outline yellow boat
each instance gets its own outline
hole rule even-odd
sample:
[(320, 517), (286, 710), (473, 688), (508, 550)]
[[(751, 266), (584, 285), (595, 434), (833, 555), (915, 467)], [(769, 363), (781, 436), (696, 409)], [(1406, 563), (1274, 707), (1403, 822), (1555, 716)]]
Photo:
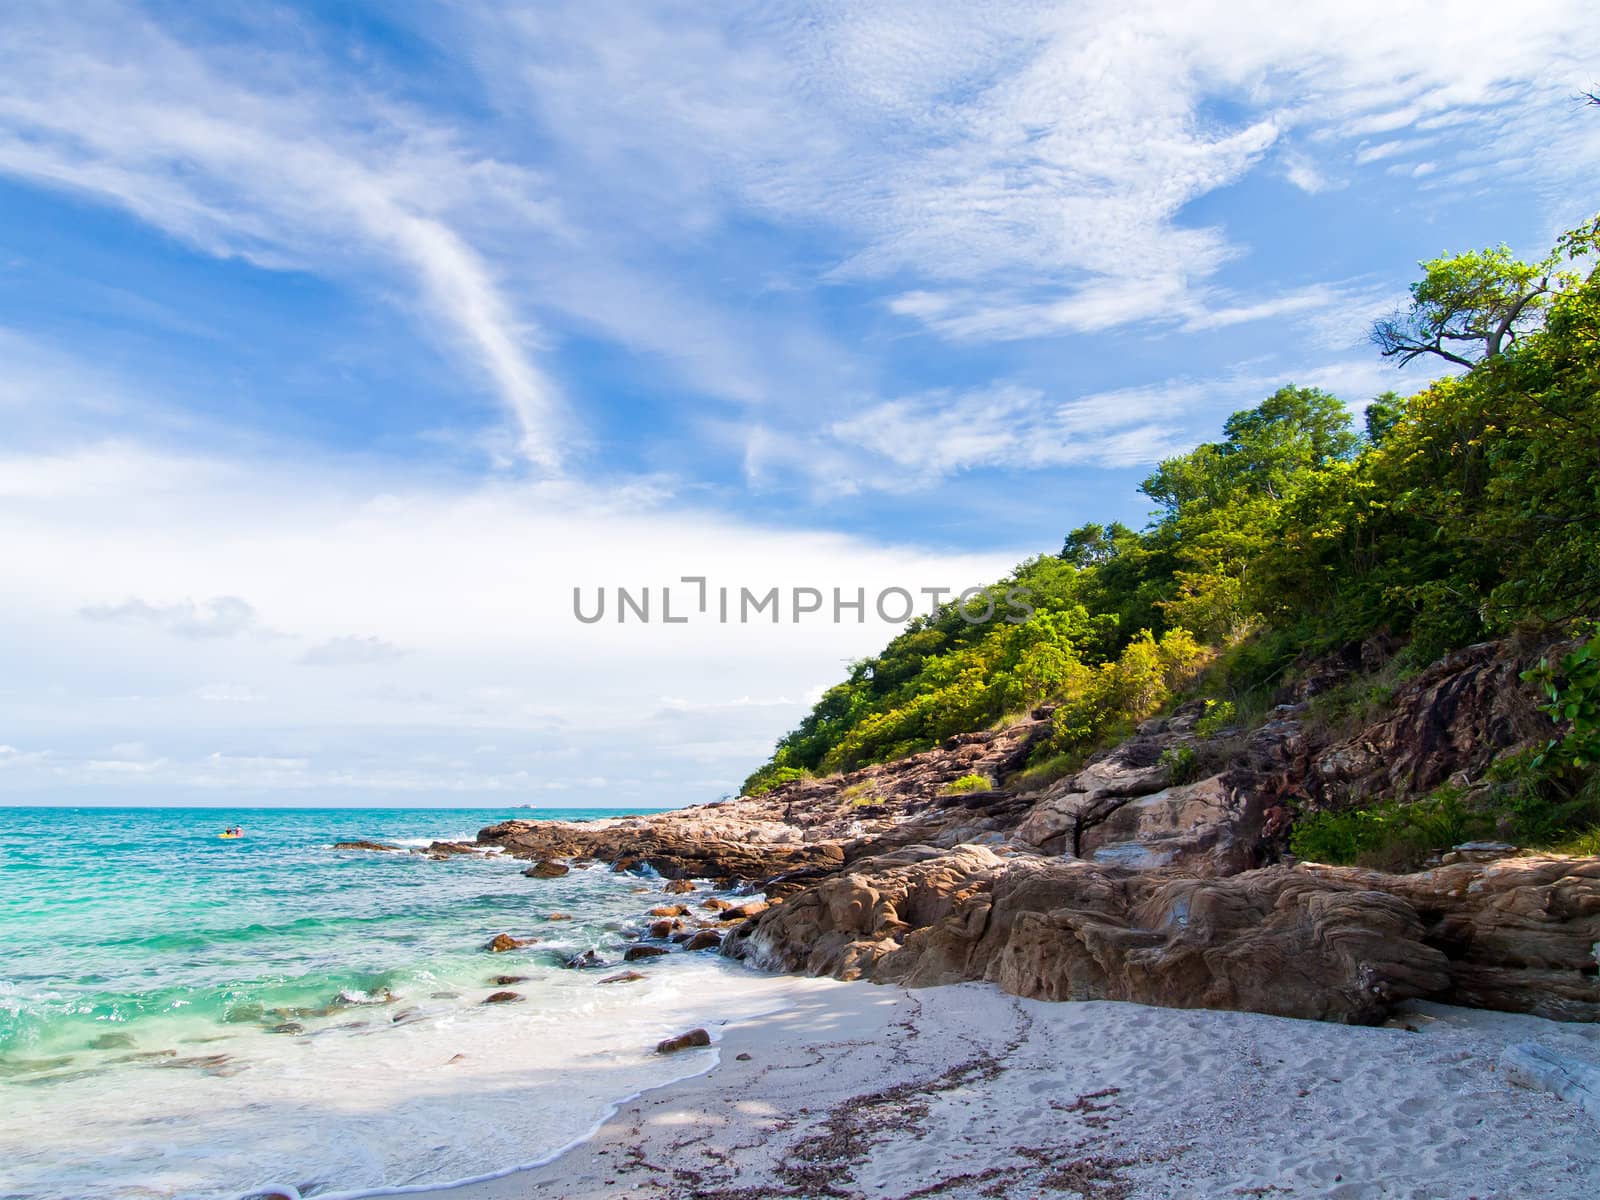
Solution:
[(220, 839), (227, 840), (238, 839), (244, 836), (242, 833), (228, 833), (224, 832), (217, 835)]

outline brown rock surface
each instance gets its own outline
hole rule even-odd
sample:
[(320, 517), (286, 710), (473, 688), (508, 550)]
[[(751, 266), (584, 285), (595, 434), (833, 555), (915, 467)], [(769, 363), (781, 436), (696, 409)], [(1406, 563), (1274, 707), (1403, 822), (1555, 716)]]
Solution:
[(655, 1049), (658, 1054), (671, 1054), (685, 1049), (709, 1046), (711, 1042), (708, 1032), (703, 1029), (694, 1029), (678, 1036), (661, 1041)]
[(436, 860), (465, 855), (470, 855), (481, 853), (481, 847), (474, 846), (466, 843), (434, 841), (427, 847), (414, 852)]
[(545, 879), (562, 877), (569, 873), (570, 868), (563, 864), (547, 860), (542, 860), (523, 870), (522, 875), (532, 878), (541, 878)]
[(668, 951), (662, 948), (640, 944), (632, 946), (624, 953), (624, 962), (633, 962), (666, 955)]
[(1272, 867), (1220, 878), (1131, 870), (1084, 861), (998, 856), (980, 846), (947, 852), (903, 853), (824, 882), (737, 930), (724, 952), (786, 970), (925, 985), (985, 978), (1018, 995), (1044, 999), (1115, 999), (1170, 1006), (1242, 1009), (1280, 1015), (1363, 1023), (1379, 1020), (1395, 1001), (1421, 997), (1571, 1020), (1600, 1020), (1594, 946), (1600, 939), (1600, 861), (1552, 858), (1455, 865), (1404, 877), (1333, 867)]
[(497, 1004), (517, 1002), (523, 999), (521, 995), (513, 991), (496, 991), (484, 999), (483, 1004)]
[(1518, 676), (1538, 659), (1541, 651), (1501, 641), (1471, 646), (1447, 655), (1397, 689), (1382, 719), (1315, 755), (1308, 785), (1321, 802), (1335, 804), (1366, 796), (1425, 793), (1461, 771), (1476, 778), (1500, 751), (1547, 737), (1550, 723), (1537, 712), (1537, 698)]
[(538, 940), (533, 938), (517, 938), (505, 933), (496, 935), (488, 944), (486, 948), (490, 951), (496, 953), (503, 953), (533, 944)]
[(336, 842), (332, 848), (336, 850), (360, 850), (382, 852), (393, 852), (401, 850), (401, 846), (361, 839), (356, 840)]

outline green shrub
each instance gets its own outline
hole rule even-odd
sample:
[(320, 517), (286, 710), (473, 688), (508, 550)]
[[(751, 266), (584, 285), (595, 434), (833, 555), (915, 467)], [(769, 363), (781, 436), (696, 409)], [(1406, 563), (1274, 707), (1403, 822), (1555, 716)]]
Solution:
[(941, 789), (942, 794), (951, 795), (965, 794), (993, 790), (995, 786), (994, 781), (987, 776), (973, 773), (965, 775), (947, 784)]
[(1415, 869), (1430, 855), (1466, 841), (1494, 836), (1496, 830), (1493, 815), (1464, 809), (1457, 789), (1445, 789), (1430, 797), (1409, 803), (1392, 801), (1370, 807), (1318, 813), (1298, 819), (1291, 834), (1290, 849), (1297, 857), (1311, 861), (1341, 865), (1354, 865), (1392, 871)]
[(771, 791), (780, 785), (809, 777), (809, 773), (802, 769), (769, 763), (748, 777), (741, 788), (740, 794), (746, 796), (759, 796)]
[(1026, 791), (1042, 789), (1080, 770), (1084, 757), (1082, 753), (1068, 752), (1049, 753), (1047, 746), (1042, 749), (1045, 756), (1027, 766), (1010, 778), (1009, 784), (1017, 790)]
[(873, 780), (863, 780), (840, 790), (839, 799), (852, 807), (859, 807), (882, 803), (882, 798), (877, 791)]
[(1195, 730), (1199, 736), (1209, 738), (1229, 728), (1235, 723), (1236, 715), (1235, 705), (1230, 701), (1220, 701), (1208, 698), (1205, 702), (1205, 711), (1196, 724)]
[(1600, 764), (1600, 626), (1592, 624), (1588, 628), (1590, 636), (1579, 648), (1564, 657), (1557, 668), (1544, 660), (1521, 677), (1538, 685), (1548, 699), (1540, 708), (1554, 722), (1568, 726), (1564, 736), (1551, 739), (1533, 765), (1569, 766), (1580, 769)]
[(1199, 758), (1193, 746), (1180, 745), (1168, 748), (1161, 753), (1160, 762), (1168, 768), (1174, 785), (1182, 785), (1192, 782), (1199, 776), (1200, 770)]

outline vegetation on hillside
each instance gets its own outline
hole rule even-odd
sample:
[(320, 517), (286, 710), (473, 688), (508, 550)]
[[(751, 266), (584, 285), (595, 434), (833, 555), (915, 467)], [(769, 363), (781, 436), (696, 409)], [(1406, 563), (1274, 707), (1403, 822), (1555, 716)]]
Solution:
[[(1207, 691), (1245, 716), (1292, 664), (1380, 631), (1406, 646), (1400, 663), (1418, 668), (1454, 648), (1521, 626), (1567, 624), (1600, 611), (1600, 273), (1588, 267), (1600, 237), (1600, 220), (1565, 236), (1546, 261), (1521, 264), (1503, 248), (1426, 261), (1409, 309), (1377, 323), (1372, 334), (1382, 353), (1404, 360), (1432, 354), (1463, 369), (1407, 398), (1389, 392), (1369, 403), (1361, 430), (1339, 397), (1290, 384), (1225, 422), (1220, 439), (1162, 462), (1141, 487), (1158, 511), (1142, 532), (1117, 523), (1084, 525), (1067, 535), (1061, 552), (1027, 560), (990, 589), (997, 598), (1027, 588), (1034, 611), (1025, 621), (972, 623), (954, 605), (910, 623), (879, 655), (856, 662), (745, 785), (751, 792), (806, 773), (845, 770), (927, 748), (953, 733), (982, 728), (1041, 704), (1055, 704), (1053, 740), (1042, 752), (1065, 766), (1168, 704), (1204, 670)], [(1553, 717), (1569, 725), (1600, 697), (1582, 663), (1547, 669)], [(1581, 754), (1552, 751), (1527, 769), (1572, 775), (1566, 796), (1580, 792), (1600, 748), (1587, 746)], [(1408, 819), (1454, 830), (1450, 798), (1437, 797)], [(1346, 853), (1386, 818), (1379, 813), (1343, 832)], [(1572, 686), (1591, 686), (1584, 699), (1559, 699)]]

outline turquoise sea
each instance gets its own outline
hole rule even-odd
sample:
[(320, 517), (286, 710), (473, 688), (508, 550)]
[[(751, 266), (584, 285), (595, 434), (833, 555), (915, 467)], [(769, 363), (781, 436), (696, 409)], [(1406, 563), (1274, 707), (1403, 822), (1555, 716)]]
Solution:
[[(539, 1160), (584, 1135), (622, 1098), (708, 1064), (705, 1054), (667, 1061), (648, 1054), (655, 1041), (698, 1020), (750, 1013), (782, 1002), (772, 982), (707, 952), (653, 961), (643, 981), (602, 986), (606, 972), (570, 970), (563, 964), (586, 949), (617, 963), (650, 907), (663, 901), (659, 883), (594, 867), (552, 881), (523, 878), (523, 863), (492, 855), (433, 860), (410, 851), (437, 839), (471, 841), (479, 828), (511, 816), (595, 818), (601, 811), (0, 808), (0, 1198), (239, 1196), (269, 1186), (306, 1196), (351, 1195), (468, 1178)], [(492, 955), (483, 947), (498, 932), (538, 939), (524, 950)], [(333, 842), (360, 838), (400, 845), (401, 852), (334, 851)], [(520, 993), (519, 1003), (485, 1006), (483, 999), (504, 987)], [(246, 836), (222, 841), (217, 833), (237, 823)]]

